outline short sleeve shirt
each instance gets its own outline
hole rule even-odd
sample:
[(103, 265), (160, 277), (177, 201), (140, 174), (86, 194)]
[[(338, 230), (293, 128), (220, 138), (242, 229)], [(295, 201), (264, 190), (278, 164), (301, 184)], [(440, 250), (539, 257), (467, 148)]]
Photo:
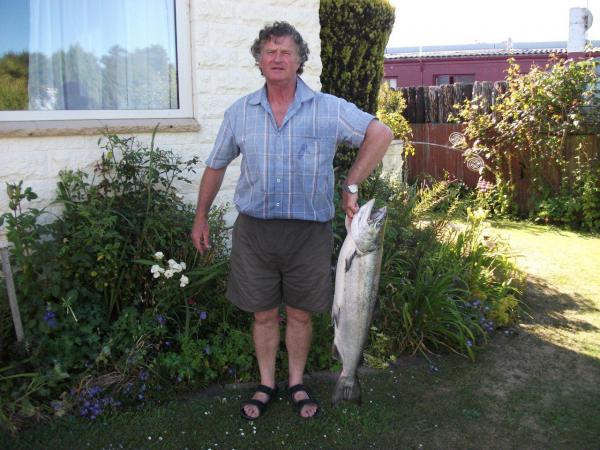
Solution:
[(333, 193), (334, 184), (333, 161), (337, 145), (343, 143), (357, 147), (361, 145), (368, 125), (374, 117), (341, 98), (313, 91), (298, 77), (294, 100), (289, 107), (282, 124), (278, 127), (267, 98), (266, 85), (261, 89), (238, 100), (226, 111), (213, 149), (205, 165), (214, 169), (222, 169), (241, 154), (241, 173), (235, 190), (234, 201), (238, 212), (260, 219), (293, 219), (323, 222), (331, 220), (334, 216)]

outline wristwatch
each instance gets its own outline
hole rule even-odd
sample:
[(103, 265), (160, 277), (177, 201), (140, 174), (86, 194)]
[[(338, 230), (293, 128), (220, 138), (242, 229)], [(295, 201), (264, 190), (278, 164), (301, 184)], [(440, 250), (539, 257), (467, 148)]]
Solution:
[(358, 193), (358, 185), (356, 184), (345, 184), (344, 182), (343, 186), (343, 190), (351, 194), (355, 194)]

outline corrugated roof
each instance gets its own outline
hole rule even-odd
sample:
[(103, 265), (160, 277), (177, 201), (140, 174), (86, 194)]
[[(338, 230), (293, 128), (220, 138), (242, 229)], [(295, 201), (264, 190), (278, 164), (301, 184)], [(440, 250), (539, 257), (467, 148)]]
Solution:
[(423, 52), (419, 53), (417, 52), (394, 54), (386, 54), (384, 58), (389, 60), (408, 59), (423, 59), (438, 58), (484, 56), (505, 56), (524, 55), (563, 54), (567, 54), (567, 50), (564, 48), (553, 48), (549, 49), (520, 49), (502, 50), (498, 49), (480, 50), (463, 50), (451, 51)]
[[(554, 41), (556, 42), (516, 43), (512, 43), (511, 48), (507, 48), (506, 43), (478, 44), (455, 45), (441, 46), (432, 46), (422, 47), (420, 52), (418, 47), (390, 48), (386, 49), (385, 60), (423, 59), (463, 57), (498, 56), (533, 55), (548, 55), (552, 54), (567, 55), (566, 42)], [(600, 53), (600, 41), (592, 41), (593, 48), (591, 52)]]

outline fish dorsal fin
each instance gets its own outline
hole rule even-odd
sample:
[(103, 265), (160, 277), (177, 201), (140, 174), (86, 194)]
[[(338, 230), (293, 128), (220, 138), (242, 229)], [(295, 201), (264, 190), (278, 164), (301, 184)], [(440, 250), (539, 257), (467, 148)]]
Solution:
[(357, 254), (358, 253), (356, 249), (355, 251), (350, 254), (345, 260), (345, 272), (347, 272), (350, 270), (353, 260)]

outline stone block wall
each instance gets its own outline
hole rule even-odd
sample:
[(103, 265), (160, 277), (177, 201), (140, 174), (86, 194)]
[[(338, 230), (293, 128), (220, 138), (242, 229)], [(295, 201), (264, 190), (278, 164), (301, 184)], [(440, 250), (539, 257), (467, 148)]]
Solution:
[[(320, 90), (319, 76), (321, 71), (318, 8), (319, 0), (189, 0), (194, 118), (194, 126), (179, 126), (157, 133), (156, 144), (164, 148), (169, 148), (186, 158), (198, 155), (203, 161), (209, 154), (226, 108), (238, 98), (259, 88), (264, 83), (249, 50), (260, 29), (266, 24), (278, 20), (286, 20), (295, 26), (309, 43), (310, 55), (302, 78), (314, 89)], [(23, 181), (26, 186), (31, 186), (39, 196), (33, 207), (47, 207), (54, 198), (59, 171), (66, 168), (90, 171), (102, 152), (96, 143), (102, 134), (90, 130), (56, 126), (51, 129), (39, 121), (34, 124), (20, 123), (18, 129), (0, 121), (0, 214), (8, 211), (5, 183)], [(228, 168), (224, 183), (215, 203), (232, 203), (235, 184), (239, 175), (239, 161), (237, 160)], [(149, 142), (151, 135), (149, 127), (128, 127), (128, 122), (117, 128), (121, 135), (136, 135), (141, 142)], [(182, 194), (191, 203), (195, 202), (203, 165), (192, 178), (193, 184), (181, 186)], [(236, 215), (232, 212), (230, 220)]]

